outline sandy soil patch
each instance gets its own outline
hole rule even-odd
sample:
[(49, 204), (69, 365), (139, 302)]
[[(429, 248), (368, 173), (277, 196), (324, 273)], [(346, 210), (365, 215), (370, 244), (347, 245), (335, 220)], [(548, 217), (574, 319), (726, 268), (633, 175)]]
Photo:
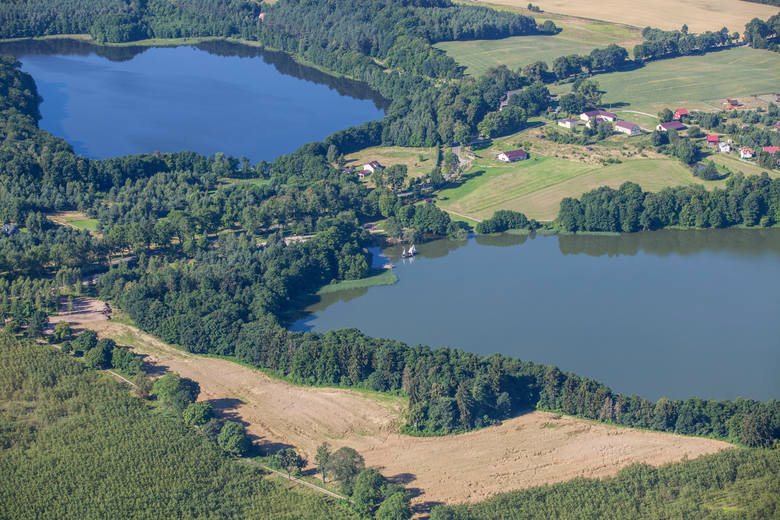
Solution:
[[(632, 2), (617, 0), (600, 0), (596, 2), (587, 0), (537, 0), (534, 4), (549, 12), (641, 27), (650, 26), (665, 29), (678, 29), (686, 23), (691, 31), (698, 32), (709, 30), (715, 31), (725, 26), (731, 31), (742, 32), (746, 23), (755, 17), (765, 19), (777, 13), (777, 7), (736, 0), (639, 0)], [(526, 7), (529, 3), (525, 0), (489, 0), (485, 3), (515, 7)], [(543, 21), (544, 13), (533, 15)]]
[(420, 506), (442, 503), (475, 502), (501, 492), (582, 477), (601, 477), (615, 474), (621, 468), (636, 461), (658, 465), (715, 452), (731, 446), (724, 442), (616, 427), (544, 412), (535, 412), (509, 420), (498, 426), (455, 436), (428, 438), (409, 437), (397, 433), (404, 402), (398, 399), (378, 397), (348, 390), (296, 386), (266, 376), (258, 371), (226, 360), (197, 356), (177, 350), (129, 325), (108, 320), (101, 312), (105, 305), (97, 300), (81, 299), (71, 313), (52, 318), (53, 322), (66, 320), (77, 327), (88, 327), (146, 354), (159, 370), (172, 370), (201, 383), (201, 399), (211, 399), (224, 413), (243, 419), (251, 433), (272, 446), (294, 445), (311, 458), (320, 442), (327, 441), (336, 447), (346, 445), (352, 446), (364, 456), (368, 465), (418, 491), (415, 503)]

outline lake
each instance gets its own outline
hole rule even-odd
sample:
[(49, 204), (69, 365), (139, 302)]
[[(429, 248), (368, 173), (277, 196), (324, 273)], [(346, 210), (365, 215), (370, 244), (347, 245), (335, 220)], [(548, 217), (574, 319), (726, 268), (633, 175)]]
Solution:
[(23, 63), (23, 70), (33, 75), (42, 98), (40, 127), (72, 143), (76, 152), (92, 158), (104, 158), (139, 153), (193, 150), (208, 155), (220, 152), (238, 157), (245, 156), (254, 162), (271, 159), (295, 150), (307, 142), (318, 141), (338, 130), (383, 117), (385, 102), (364, 84), (331, 76), (314, 69), (302, 66), (284, 54), (222, 41), (207, 42), (202, 45), (158, 48), (134, 47), (98, 47), (82, 41), (48, 40), (0, 44), (0, 53), (13, 54)]
[(759, 399), (780, 398), (780, 230), (667, 231), (617, 236), (527, 236), (507, 235), (472, 238), (467, 241), (439, 241), (418, 246), (420, 254), (412, 261), (401, 261), (398, 247), (384, 252), (396, 266), (397, 285), (331, 293), (306, 310), (312, 314), (292, 325), (292, 329), (321, 331), (355, 327), (372, 336), (392, 338), (415, 344), (456, 347), (482, 354), (498, 353), (556, 366), (606, 383), (615, 390), (650, 397), (731, 399), (739, 396)]

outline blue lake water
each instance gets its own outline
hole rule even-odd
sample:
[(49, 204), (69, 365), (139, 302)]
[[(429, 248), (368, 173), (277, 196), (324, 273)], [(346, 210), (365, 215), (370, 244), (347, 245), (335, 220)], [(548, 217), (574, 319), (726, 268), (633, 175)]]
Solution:
[(721, 230), (717, 231), (668, 231), (618, 236), (482, 237), (464, 242), (442, 241), (417, 246), (421, 254), (411, 262), (400, 261), (397, 248), (385, 252), (395, 264), (399, 281), (396, 285), (328, 294), (307, 310), (311, 314), (292, 325), (292, 329), (321, 331), (355, 327), (370, 335), (398, 339), (413, 344), (456, 347), (482, 354), (500, 353), (531, 361), (551, 364), (606, 383), (616, 390), (648, 397), (731, 399), (739, 396), (759, 399), (780, 398), (780, 230)]
[(293, 151), (306, 142), (321, 140), (333, 132), (383, 116), (383, 101), (362, 84), (332, 77), (315, 70), (302, 67), (283, 55), (223, 42), (212, 42), (196, 47), (104, 49), (77, 42), (28, 42), (1, 46), (0, 52), (11, 52), (19, 58), (25, 71), (33, 76), (43, 99), (41, 127), (71, 143), (77, 152), (93, 158), (103, 158), (145, 152), (193, 150), (208, 155), (218, 152), (247, 157), (253, 161), (268, 160)]

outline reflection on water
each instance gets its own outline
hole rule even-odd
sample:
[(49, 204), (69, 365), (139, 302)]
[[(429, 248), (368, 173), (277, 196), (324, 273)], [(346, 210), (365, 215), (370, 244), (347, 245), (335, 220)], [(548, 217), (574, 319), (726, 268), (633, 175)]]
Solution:
[[(258, 58), (271, 65), (280, 73), (329, 87), (342, 95), (357, 99), (372, 101), (377, 108), (385, 110), (390, 103), (364, 83), (327, 74), (318, 69), (300, 64), (289, 55), (285, 53), (223, 40), (209, 40), (193, 46), (212, 55), (225, 57)], [(69, 39), (48, 39), (44, 40), (23, 40), (0, 43), (0, 54), (7, 54), (15, 56), (41, 56), (60, 55), (87, 56), (94, 54), (113, 62), (124, 62), (129, 61), (154, 48), (146, 46), (100, 46), (89, 42)]]
[(237, 157), (244, 156), (255, 162), (272, 159), (295, 150), (306, 142), (319, 141), (336, 131), (383, 117), (385, 102), (364, 84), (326, 75), (320, 71), (302, 66), (283, 54), (223, 41), (212, 41), (196, 46), (162, 47), (102, 47), (71, 40), (40, 40), (2, 44), (0, 53), (14, 53), (35, 80), (42, 100), (40, 127), (70, 142), (77, 153), (94, 158), (105, 158), (129, 154), (191, 150), (207, 155), (222, 152)]
[(355, 327), (372, 336), (394, 338), (413, 344), (457, 347), (482, 354), (501, 353), (533, 361), (549, 363), (605, 382), (617, 390), (655, 398), (665, 395), (671, 397), (733, 398), (739, 396), (763, 399), (780, 397), (780, 261), (780, 230), (665, 231), (627, 235), (526, 236), (516, 235), (482, 236), (466, 241), (440, 241), (416, 246), (419, 252), (414, 262), (399, 262), (400, 248), (386, 250), (400, 281), (395, 285), (328, 294), (306, 309), (311, 314), (292, 325), (292, 329), (321, 331)]

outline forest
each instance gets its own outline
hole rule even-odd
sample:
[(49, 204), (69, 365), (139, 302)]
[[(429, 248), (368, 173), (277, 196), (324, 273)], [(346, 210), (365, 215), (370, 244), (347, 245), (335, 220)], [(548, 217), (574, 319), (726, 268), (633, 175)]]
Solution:
[(207, 438), (185, 424), (182, 417), (162, 409), (154, 409), (128, 393), (127, 388), (47, 346), (18, 341), (0, 332), (0, 399), (4, 404), (0, 411), (0, 516), (7, 518), (190, 517), (239, 517), (334, 518), (343, 519), (360, 518), (349, 507), (315, 494), (288, 490), (283, 484), (264, 478), (264, 472), (249, 465), (234, 461)]
[(694, 228), (721, 228), (733, 226), (773, 226), (780, 218), (780, 181), (765, 174), (746, 177), (740, 174), (730, 176), (724, 188), (715, 188), (708, 191), (701, 185), (669, 188), (656, 192), (645, 192), (635, 183), (625, 183), (617, 189), (602, 186), (585, 194), (579, 199), (567, 198), (562, 201), (556, 223), (564, 231), (634, 232), (641, 230), (653, 230), (676, 226)]

